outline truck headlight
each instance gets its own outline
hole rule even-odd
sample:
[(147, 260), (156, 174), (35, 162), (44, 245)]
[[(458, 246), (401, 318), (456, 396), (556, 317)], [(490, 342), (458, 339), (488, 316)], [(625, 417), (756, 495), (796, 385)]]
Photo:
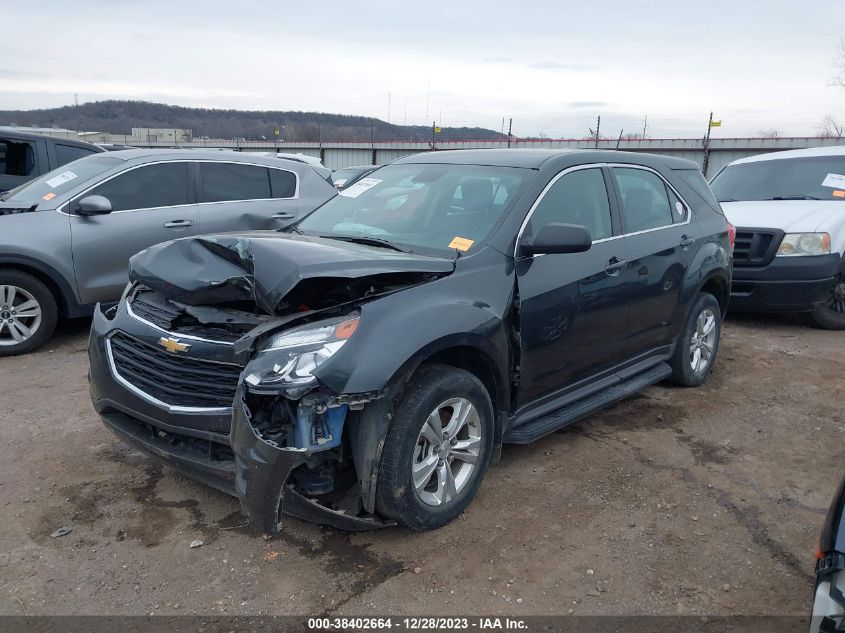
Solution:
[(789, 233), (784, 236), (777, 252), (777, 256), (802, 256), (830, 254), (830, 235), (827, 233)]
[(356, 316), (352, 318), (342, 318), (310, 324), (277, 334), (270, 338), (260, 350), (255, 360), (255, 370), (245, 377), (245, 381), (253, 386), (286, 388), (300, 386), (308, 386), (314, 382), (313, 371), (339, 351), (357, 329), (360, 317)]

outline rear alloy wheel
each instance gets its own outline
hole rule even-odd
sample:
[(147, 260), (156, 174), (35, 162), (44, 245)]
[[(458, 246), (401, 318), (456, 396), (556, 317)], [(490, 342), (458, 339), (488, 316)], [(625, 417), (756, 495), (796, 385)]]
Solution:
[(457, 517), (472, 500), (488, 467), (492, 452), (494, 428), (494, 414), (489, 395), (480, 380), (471, 373), (450, 366), (432, 365), (420, 370), (407, 386), (404, 399), (397, 409), (385, 440), (376, 492), (376, 506), (378, 513), (414, 530), (425, 530), (442, 526)]
[(676, 345), (670, 364), (673, 372), (669, 380), (683, 386), (697, 386), (703, 383), (708, 377), (717, 354), (721, 331), (721, 309), (715, 297), (708, 293), (701, 293), (695, 301)]
[(826, 302), (822, 304), (806, 315), (807, 320), (810, 324), (820, 328), (834, 330), (841, 330), (845, 329), (845, 273), (839, 273), (834, 280), (833, 286), (830, 294)]
[(0, 271), (0, 356), (7, 356), (25, 353), (31, 351), (39, 346), (51, 335), (56, 323), (57, 309), (53, 296), (43, 283), (30, 275), (17, 271)]

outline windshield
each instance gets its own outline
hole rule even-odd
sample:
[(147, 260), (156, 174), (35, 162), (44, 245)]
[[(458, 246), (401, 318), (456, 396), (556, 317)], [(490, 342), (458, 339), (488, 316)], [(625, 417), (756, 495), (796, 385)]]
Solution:
[(354, 168), (343, 169), (333, 172), (331, 176), (332, 182), (340, 185), (353, 178), (361, 174), (366, 169)]
[(120, 159), (100, 154), (82, 158), (64, 165), (42, 176), (24, 184), (0, 196), (1, 201), (15, 202), (29, 206), (51, 200), (71, 190), (75, 187), (108, 170), (122, 163)]
[(845, 200), (845, 156), (828, 156), (787, 159), (776, 159), (732, 165), (727, 167), (716, 176), (710, 185), (719, 202), (774, 200), (807, 200), (812, 199), (840, 201)]
[(301, 221), (296, 229), (306, 234), (340, 238), (347, 237), (375, 238), (401, 247), (405, 250), (467, 251), (484, 240), (520, 193), (533, 174), (531, 170), (517, 168), (444, 164), (401, 164), (383, 167), (356, 182)]

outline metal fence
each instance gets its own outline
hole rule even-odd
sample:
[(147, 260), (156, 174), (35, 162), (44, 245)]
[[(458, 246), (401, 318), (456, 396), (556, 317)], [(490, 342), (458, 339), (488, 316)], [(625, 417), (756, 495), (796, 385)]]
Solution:
[(222, 147), (239, 149), (243, 151), (277, 151), (289, 153), (300, 153), (320, 158), (325, 166), (334, 169), (355, 165), (388, 163), (404, 156), (426, 151), (443, 150), (489, 148), (614, 149), (638, 152), (648, 152), (673, 156), (692, 160), (703, 166), (707, 154), (707, 177), (712, 176), (733, 160), (762, 153), (814, 147), (845, 145), (845, 138), (813, 137), (791, 137), (787, 138), (733, 138), (711, 139), (706, 150), (701, 139), (682, 139), (594, 140), (574, 139), (491, 141), (407, 142), (282, 142), (209, 140), (190, 143), (185, 147)]

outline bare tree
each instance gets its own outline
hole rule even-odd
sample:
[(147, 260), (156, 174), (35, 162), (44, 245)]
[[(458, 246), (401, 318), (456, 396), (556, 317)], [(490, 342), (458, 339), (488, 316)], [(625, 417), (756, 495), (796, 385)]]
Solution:
[(833, 66), (835, 73), (830, 83), (833, 86), (845, 87), (845, 38), (842, 38), (837, 47), (837, 57), (833, 64)]
[(832, 115), (827, 115), (822, 122), (820, 126), (820, 137), (841, 139), (845, 133), (845, 125), (840, 124)]
[(781, 135), (779, 130), (775, 128), (768, 129), (759, 130), (758, 135), (760, 138), (775, 139), (780, 138)]

